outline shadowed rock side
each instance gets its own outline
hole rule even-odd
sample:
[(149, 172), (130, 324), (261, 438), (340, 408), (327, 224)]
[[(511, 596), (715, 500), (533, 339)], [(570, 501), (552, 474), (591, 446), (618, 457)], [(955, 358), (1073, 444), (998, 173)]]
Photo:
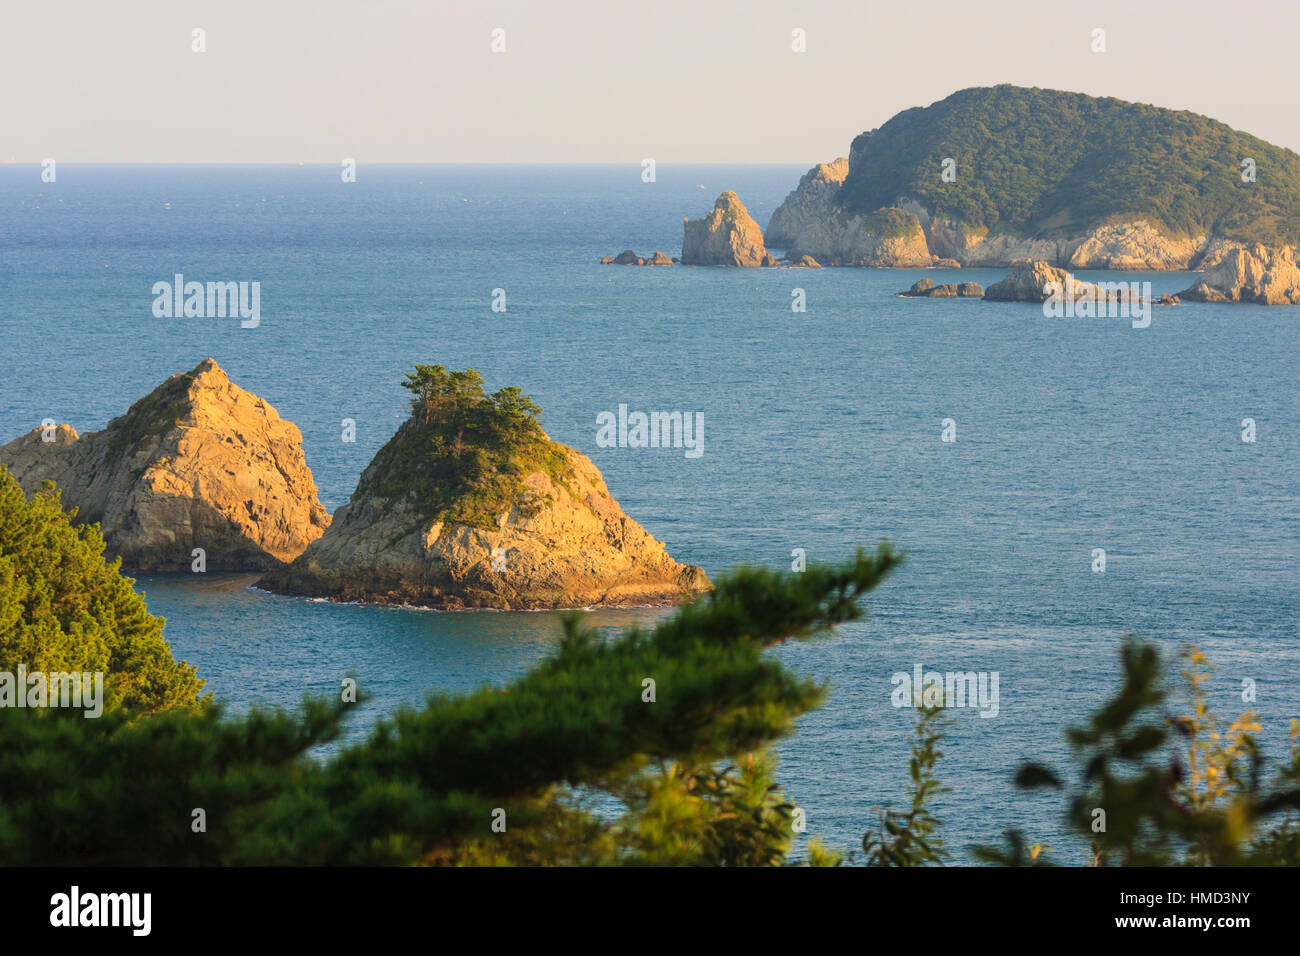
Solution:
[(174, 375), (101, 431), (80, 436), (68, 424), (54, 428), (52, 442), (43, 441), (40, 427), (0, 448), (0, 464), (6, 465), (29, 495), (49, 479), (61, 490), (64, 507), (76, 506), (78, 522), (100, 522), (110, 556), (121, 556), (124, 568), (137, 572), (190, 570), (193, 548), (204, 548), (207, 570), (266, 570), (296, 558), (330, 523), (304, 458), (300, 431), (264, 400), (234, 385), (210, 357), (187, 373)]
[(848, 158), (841, 157), (830, 162), (817, 165), (804, 174), (795, 190), (791, 192), (773, 214), (764, 233), (765, 242), (769, 247), (791, 250), (796, 248), (800, 239), (827, 219), (835, 196), (848, 173), (849, 163)]
[(681, 263), (685, 265), (709, 265), (755, 267), (775, 264), (774, 258), (768, 254), (761, 230), (734, 191), (726, 191), (719, 196), (713, 209), (703, 218), (696, 220), (685, 219), (684, 224)]
[(532, 609), (677, 603), (711, 588), (703, 569), (679, 563), (666, 554), (665, 546), (624, 513), (608, 491), (600, 473), (585, 455), (550, 440), (538, 428), (537, 433), (547, 445), (549, 466), (521, 468), (522, 485), (507, 506), (486, 521), (456, 520), (458, 502), (436, 509), (420, 502), (426, 491), (393, 493), (393, 475), (410, 461), (421, 475), (429, 471), (413, 454), (428, 435), (414, 417), (406, 422), (369, 465), (349, 503), (337, 511), (328, 531), (287, 568), (269, 573), (258, 585), (277, 592), (386, 604), (404, 604), (445, 609), (471, 608)]

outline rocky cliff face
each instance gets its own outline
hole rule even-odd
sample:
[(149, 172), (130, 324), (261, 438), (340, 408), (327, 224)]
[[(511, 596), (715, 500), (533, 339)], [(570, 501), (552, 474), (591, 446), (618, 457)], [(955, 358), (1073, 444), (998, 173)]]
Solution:
[(833, 210), (833, 201), (848, 172), (849, 160), (842, 157), (827, 163), (817, 165), (804, 174), (795, 190), (791, 192), (773, 214), (764, 233), (766, 244), (774, 248), (791, 249), (797, 245), (801, 236), (805, 236), (828, 218)]
[(77, 506), (77, 521), (100, 522), (109, 554), (122, 557), (124, 568), (136, 572), (190, 570), (193, 548), (204, 548), (208, 570), (265, 570), (296, 558), (330, 523), (304, 459), (300, 431), (264, 400), (234, 385), (211, 358), (186, 373), (174, 375), (100, 432), (80, 436), (68, 424), (56, 427), (52, 442), (43, 441), (40, 427), (0, 448), (0, 463), (8, 467), (29, 495), (49, 479), (61, 490), (64, 507)]
[(829, 164), (821, 164), (809, 170), (773, 214), (765, 238), (768, 245), (787, 249), (787, 257), (794, 260), (806, 255), (828, 265), (911, 268), (935, 265), (935, 258), (928, 247), (921, 223), (911, 211), (889, 207), (867, 216), (845, 214), (834, 200), (849, 169), (849, 160), (840, 157)]
[(754, 267), (770, 264), (775, 261), (768, 255), (761, 230), (734, 191), (726, 191), (719, 196), (713, 209), (702, 219), (684, 221), (683, 242), (681, 261), (683, 265), (712, 265)]
[(1271, 305), (1300, 305), (1300, 264), (1291, 246), (1276, 250), (1257, 244), (1248, 248), (1238, 247), (1222, 253), (1218, 264), (1206, 270), (1192, 287), (1179, 294), (1180, 298), (1194, 301), (1248, 303)]
[[(1052, 239), (999, 234), (934, 217), (917, 200), (900, 196), (896, 204), (867, 217), (846, 212), (835, 199), (848, 171), (848, 162), (842, 159), (812, 168), (772, 216), (766, 235), (767, 245), (788, 249), (791, 256), (806, 254), (828, 264), (904, 268), (925, 266), (947, 258), (964, 267), (1001, 267), (1022, 260), (1034, 260), (1065, 268), (1149, 271), (1177, 271), (1212, 267), (1241, 244), (1215, 236), (1179, 237), (1166, 235), (1148, 221), (1107, 224), (1075, 237)], [(901, 215), (916, 220), (916, 229), (908, 231), (892, 227)]]
[[(677, 563), (663, 546), (624, 512), (609, 493), (599, 472), (586, 456), (551, 441), (538, 428), (550, 466), (524, 466), (521, 483), (485, 521), (457, 519), (457, 501), (431, 508), (427, 488), (410, 492), (392, 476), (414, 462), (412, 474), (429, 474), (430, 468), (416, 454), (429, 435), (412, 417), (369, 465), (348, 505), (338, 510), (328, 531), (287, 568), (269, 573), (259, 585), (278, 592), (387, 604), (404, 604), (445, 609), (470, 608), (529, 609), (677, 603), (711, 587), (702, 568)], [(501, 487), (495, 477), (478, 483), (485, 487)]]
[(1066, 266), (1084, 269), (1158, 271), (1179, 271), (1189, 269), (1207, 247), (1208, 237), (1182, 238), (1165, 235), (1146, 220), (1099, 227), (1073, 245)]
[[(1023, 237), (1007, 233), (993, 233), (935, 217), (916, 199), (901, 195), (894, 205), (867, 216), (847, 211), (836, 201), (852, 161), (841, 158), (811, 168), (772, 216), (765, 235), (767, 246), (787, 249), (789, 258), (807, 254), (826, 264), (900, 268), (924, 267), (946, 259), (964, 267), (1002, 267), (1023, 260), (1041, 261), (1063, 268), (1147, 271), (1179, 271), (1211, 268), (1244, 246), (1239, 242), (1212, 235), (1185, 237), (1168, 235), (1146, 220), (1110, 223), (1068, 238)], [(916, 222), (916, 229), (898, 228), (900, 216)]]

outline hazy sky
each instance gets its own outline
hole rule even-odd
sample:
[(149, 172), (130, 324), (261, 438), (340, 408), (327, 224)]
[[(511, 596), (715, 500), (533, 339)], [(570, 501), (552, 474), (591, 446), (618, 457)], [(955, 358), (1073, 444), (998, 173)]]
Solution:
[[(1114, 96), (1203, 113), (1300, 152), (1300, 0), (1209, 0), (1064, 3), (1057, 0), (846, 2), (831, 0), (697, 0), (478, 2), (364, 0), (63, 0), (57, 3), (7, 0), (0, 35), (0, 161), (39, 162), (287, 162), (524, 162), (817, 162), (846, 154), (852, 136), (911, 106), (926, 105), (960, 88), (1007, 82)], [(194, 27), (206, 30), (206, 53), (191, 52)], [(491, 53), (491, 31), (505, 29), (506, 52)], [(1106, 53), (1091, 52), (1093, 29), (1106, 30)], [(791, 52), (793, 29), (806, 31), (806, 53)]]

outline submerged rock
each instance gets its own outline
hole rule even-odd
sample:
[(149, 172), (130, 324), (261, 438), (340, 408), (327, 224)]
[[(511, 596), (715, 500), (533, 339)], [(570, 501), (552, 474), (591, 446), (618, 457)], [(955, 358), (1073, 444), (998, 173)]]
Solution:
[(713, 209), (702, 219), (684, 221), (681, 262), (685, 265), (711, 265), (757, 267), (766, 264), (764, 259), (770, 259), (760, 229), (734, 191), (726, 191), (719, 196)]
[(440, 399), (424, 404), (417, 396), (411, 416), (369, 464), (348, 504), (337, 511), (329, 530), (289, 567), (269, 574), (259, 584), (273, 591), (367, 602), (445, 608), (527, 609), (675, 603), (710, 589), (703, 569), (679, 563), (612, 499), (599, 471), (585, 455), (549, 439), (535, 420), (536, 407), (513, 388), (489, 396), (471, 387), (453, 405)]
[(71, 426), (61, 425), (52, 431), (53, 442), (43, 441), (40, 427), (0, 448), (0, 464), (6, 465), (29, 495), (49, 479), (60, 489), (64, 507), (76, 506), (78, 522), (100, 522), (110, 556), (121, 556), (124, 568), (136, 572), (191, 570), (194, 548), (203, 548), (207, 570), (267, 570), (297, 557), (330, 523), (303, 455), (301, 432), (264, 400), (234, 385), (210, 357), (187, 373), (174, 375), (101, 431), (79, 436)]
[(601, 258), (600, 263), (606, 265), (668, 266), (674, 265), (674, 260), (656, 249), (652, 257), (646, 258), (639, 257), (634, 251), (629, 249), (613, 257), (607, 256)]
[(915, 283), (906, 291), (898, 294), (904, 297), (953, 298), (960, 297), (969, 297), (980, 298), (984, 297), (984, 288), (977, 283), (969, 282), (936, 285), (930, 278), (923, 278)]

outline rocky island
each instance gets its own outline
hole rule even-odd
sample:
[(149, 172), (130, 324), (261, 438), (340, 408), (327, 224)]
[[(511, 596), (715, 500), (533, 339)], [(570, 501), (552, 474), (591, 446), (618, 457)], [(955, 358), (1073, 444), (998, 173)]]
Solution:
[(962, 90), (930, 106), (906, 110), (853, 140), (848, 157), (812, 167), (772, 216), (765, 237), (766, 245), (832, 265), (909, 266), (1009, 266), (1018, 260), (1036, 260), (1061, 268), (1124, 270), (1212, 270), (1231, 259), (1224, 272), (1210, 272), (1184, 297), (1209, 301), (1294, 302), (1288, 262), (1295, 261), (1289, 249), (1300, 243), (1300, 156), (1197, 114), (1075, 93), (1003, 85)]
[(449, 609), (470, 608), (528, 609), (675, 603), (710, 589), (703, 569), (679, 563), (612, 499), (598, 470), (585, 455), (549, 439), (538, 422), (539, 408), (515, 387), (487, 394), (476, 370), (450, 371), (441, 366), (418, 366), (403, 384), (412, 392), (411, 416), (367, 466), (348, 504), (338, 510), (328, 530), (288, 567), (268, 573), (258, 585), (277, 592), (356, 601)]
[(294, 559), (327, 528), (329, 520), (304, 457), (301, 432), (264, 400), (234, 384), (210, 357), (186, 373), (173, 375), (101, 431), (79, 435), (69, 424), (39, 428), (0, 447), (0, 465), (6, 466), (29, 496), (49, 480), (60, 490), (64, 507), (76, 507), (78, 522), (100, 522), (109, 555), (121, 557), (125, 569), (137, 572), (191, 570), (194, 548), (202, 548), (207, 570), (264, 571)]
[(775, 259), (767, 251), (761, 230), (735, 192), (727, 190), (718, 197), (712, 210), (701, 219), (684, 221), (681, 261), (683, 265), (708, 265), (754, 267), (775, 265)]

